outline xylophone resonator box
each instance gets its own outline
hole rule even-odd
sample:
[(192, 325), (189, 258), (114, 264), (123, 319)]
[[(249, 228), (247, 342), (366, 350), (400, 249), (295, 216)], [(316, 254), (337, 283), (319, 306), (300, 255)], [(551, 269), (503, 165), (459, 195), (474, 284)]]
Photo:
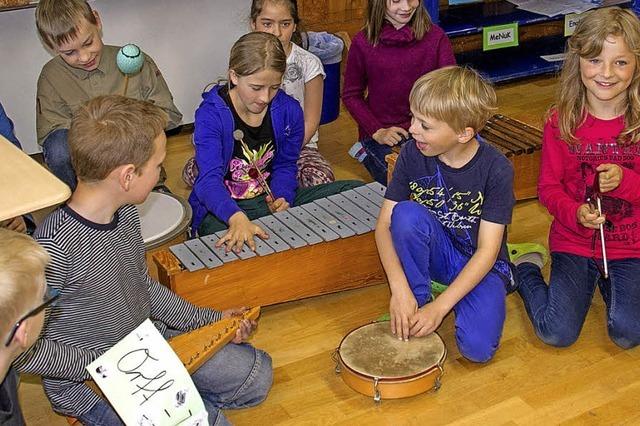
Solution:
[(387, 282), (378, 254), (373, 232), (385, 189), (382, 185), (373, 183), (255, 220), (271, 237), (265, 240), (256, 238), (257, 248), (255, 254), (245, 246), (239, 254), (225, 252), (223, 248), (216, 248), (215, 243), (226, 231), (188, 241), (154, 253), (153, 257), (158, 269), (159, 281), (187, 300), (197, 305), (223, 309), (240, 306), (263, 306)]

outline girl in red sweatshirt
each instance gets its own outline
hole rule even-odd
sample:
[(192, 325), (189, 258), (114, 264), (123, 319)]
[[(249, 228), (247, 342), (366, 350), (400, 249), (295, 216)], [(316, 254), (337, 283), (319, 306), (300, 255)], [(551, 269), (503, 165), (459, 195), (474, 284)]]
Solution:
[(612, 341), (622, 348), (632, 348), (640, 343), (640, 143), (640, 21), (631, 11), (617, 8), (595, 10), (582, 19), (568, 43), (565, 62), (561, 76), (558, 102), (551, 110), (545, 125), (538, 193), (540, 201), (554, 218), (549, 237), (552, 262), (550, 282), (547, 287), (540, 270), (541, 258), (526, 256), (516, 261), (519, 278), (519, 291), (538, 337), (546, 343), (555, 346), (568, 346), (577, 341), (597, 284), (606, 305), (608, 334)]

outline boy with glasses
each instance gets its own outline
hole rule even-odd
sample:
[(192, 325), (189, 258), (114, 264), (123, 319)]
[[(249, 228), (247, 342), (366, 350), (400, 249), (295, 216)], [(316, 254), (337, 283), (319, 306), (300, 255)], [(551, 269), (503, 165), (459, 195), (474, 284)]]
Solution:
[(0, 334), (1, 338), (0, 353), (0, 425), (25, 425), (18, 401), (17, 388), (17, 375), (12, 366), (13, 361), (36, 341), (42, 329), (44, 320), (44, 309), (55, 301), (56, 295), (47, 294), (44, 271), (49, 259), (48, 253), (32, 239), (26, 235), (0, 228)]

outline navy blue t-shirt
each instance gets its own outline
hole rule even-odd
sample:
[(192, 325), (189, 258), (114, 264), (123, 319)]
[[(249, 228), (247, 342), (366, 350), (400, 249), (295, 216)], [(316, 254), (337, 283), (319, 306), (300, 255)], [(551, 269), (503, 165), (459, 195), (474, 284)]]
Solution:
[[(470, 256), (476, 251), (480, 220), (506, 225), (510, 223), (515, 199), (513, 192), (513, 168), (511, 162), (495, 148), (478, 137), (479, 149), (472, 159), (461, 168), (451, 168), (435, 157), (428, 157), (423, 155), (411, 139), (403, 147), (397, 160), (392, 179), (386, 191), (385, 198), (397, 202), (411, 200), (418, 202), (430, 210), (450, 233), (457, 248)], [(506, 248), (506, 229), (502, 246), (498, 259), (508, 262), (508, 254)], [(508, 274), (507, 265), (496, 265), (501, 272)]]

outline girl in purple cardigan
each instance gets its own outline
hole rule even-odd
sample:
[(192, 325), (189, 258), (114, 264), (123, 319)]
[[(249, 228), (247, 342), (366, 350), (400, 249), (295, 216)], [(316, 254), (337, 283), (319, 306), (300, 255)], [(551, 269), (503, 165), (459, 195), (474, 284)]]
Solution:
[(387, 167), (385, 156), (391, 152), (391, 147), (403, 141), (409, 135), (407, 130), (412, 122), (409, 106), (409, 94), (412, 86), (419, 77), (433, 70), (456, 63), (449, 40), (443, 30), (432, 22), (421, 0), (368, 0), (364, 28), (354, 36), (347, 60), (342, 97), (344, 104), (358, 125), (360, 141), (349, 152), (361, 161), (375, 180), (386, 185)]
[(304, 134), (304, 122), (303, 113), (299, 103), (280, 89), (286, 65), (286, 57), (282, 44), (273, 34), (254, 32), (242, 36), (231, 49), (227, 84), (217, 85), (203, 95), (203, 99), (195, 114), (195, 159), (199, 172), (189, 199), (193, 212), (192, 229), (200, 235), (207, 235), (227, 229), (216, 245), (239, 251), (245, 243), (250, 249), (255, 250), (254, 236), (268, 239), (268, 234), (252, 220), (362, 185), (360, 181), (338, 181), (299, 189), (296, 178), (297, 166)]

